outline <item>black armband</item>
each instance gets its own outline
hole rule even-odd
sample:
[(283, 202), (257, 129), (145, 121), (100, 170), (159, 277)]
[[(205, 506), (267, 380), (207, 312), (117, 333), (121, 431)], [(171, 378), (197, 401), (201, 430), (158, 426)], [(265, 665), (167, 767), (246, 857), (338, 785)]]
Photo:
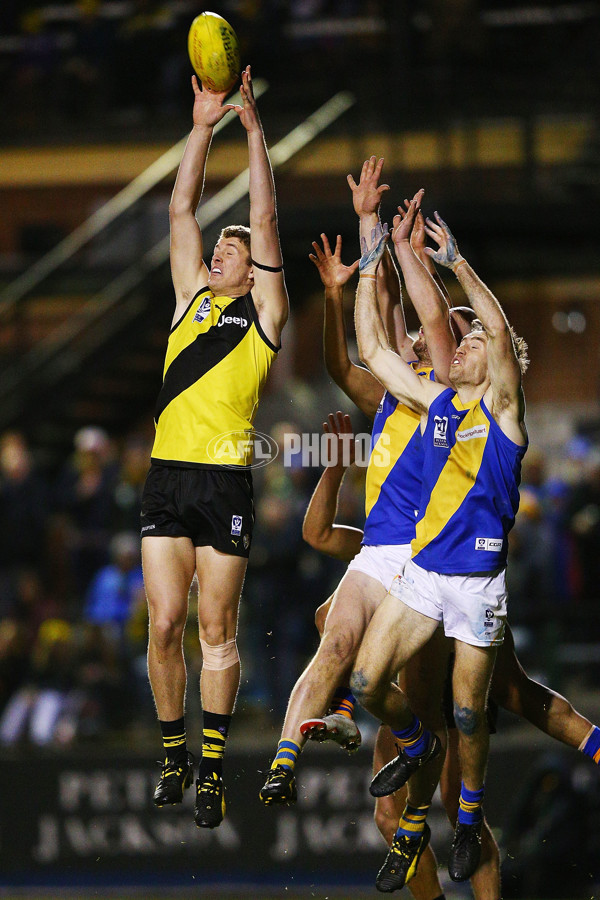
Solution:
[(277, 267), (273, 267), (260, 264), (255, 261), (251, 259), (252, 266), (265, 271), (273, 273), (283, 272), (283, 265)]

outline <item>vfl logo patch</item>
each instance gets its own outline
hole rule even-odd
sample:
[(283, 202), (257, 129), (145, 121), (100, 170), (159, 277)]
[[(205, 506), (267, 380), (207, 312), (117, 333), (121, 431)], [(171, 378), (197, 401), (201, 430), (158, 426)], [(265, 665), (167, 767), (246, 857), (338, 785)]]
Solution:
[(195, 314), (192, 322), (197, 322), (202, 323), (209, 313), (211, 308), (211, 297), (205, 297), (202, 301)]
[(503, 541), (498, 539), (485, 538), (476, 538), (475, 545), (475, 550), (479, 550), (491, 552), (501, 552), (503, 545)]
[(456, 433), (456, 439), (460, 441), (467, 441), (476, 438), (482, 438), (487, 436), (488, 431), (488, 427), (485, 423), (481, 425), (477, 425), (463, 431), (457, 430)]
[(242, 516), (233, 515), (232, 517), (231, 534), (235, 536), (241, 536), (242, 524)]
[(447, 438), (448, 418), (444, 417), (434, 416), (434, 428), (433, 443), (434, 447), (448, 448)]

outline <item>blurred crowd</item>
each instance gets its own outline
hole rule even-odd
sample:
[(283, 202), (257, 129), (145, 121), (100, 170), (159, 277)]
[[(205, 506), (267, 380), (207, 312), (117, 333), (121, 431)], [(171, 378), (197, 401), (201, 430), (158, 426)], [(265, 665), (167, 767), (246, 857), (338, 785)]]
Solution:
[[(140, 496), (149, 463), (150, 437), (136, 432), (115, 441), (99, 427), (87, 426), (76, 432), (71, 456), (49, 474), (38, 463), (23, 434), (12, 431), (0, 435), (0, 746), (69, 746), (75, 741), (99, 738), (133, 738), (154, 727), (155, 715), (146, 673), (147, 614), (140, 558), (139, 519)], [(509, 613), (522, 661), (542, 678), (552, 664), (549, 652), (561, 640), (591, 640), (590, 612), (595, 609), (600, 570), (600, 451), (592, 440), (581, 437), (571, 440), (559, 465), (550, 465), (542, 450), (532, 446), (525, 459), (520, 510), (510, 540), (508, 579), (510, 592)], [(334, 589), (344, 567), (314, 551), (302, 541), (302, 519), (320, 472), (318, 468), (284, 464), (283, 453), (255, 473), (257, 522), (240, 615), (240, 648), (244, 667), (238, 708), (265, 722), (280, 723), (292, 685), (318, 643), (313, 613)], [(348, 472), (340, 498), (337, 521), (360, 527), (364, 520), (364, 467), (353, 466)], [(198, 704), (197, 679), (201, 664), (192, 585), (186, 651), (190, 679), (188, 705)], [(279, 421), (269, 429), (281, 448), (285, 434), (304, 430), (300, 423)]]

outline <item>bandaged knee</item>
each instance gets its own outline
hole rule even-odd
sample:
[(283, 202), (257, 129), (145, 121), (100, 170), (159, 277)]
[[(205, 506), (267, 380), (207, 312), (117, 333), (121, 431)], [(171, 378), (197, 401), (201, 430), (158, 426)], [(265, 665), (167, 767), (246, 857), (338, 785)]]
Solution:
[(235, 665), (240, 662), (236, 639), (217, 645), (209, 645), (200, 637), (200, 642), (203, 659), (203, 668), (209, 670), (223, 670)]

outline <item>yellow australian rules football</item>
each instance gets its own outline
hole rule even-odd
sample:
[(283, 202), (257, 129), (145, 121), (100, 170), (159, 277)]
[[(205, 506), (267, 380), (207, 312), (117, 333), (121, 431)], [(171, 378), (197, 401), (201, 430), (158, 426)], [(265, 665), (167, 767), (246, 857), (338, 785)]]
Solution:
[(217, 92), (229, 90), (235, 83), (240, 74), (240, 61), (239, 44), (235, 31), (225, 19), (216, 13), (206, 11), (199, 14), (192, 22), (188, 36), (188, 53), (193, 68), (204, 86), (210, 90)]

